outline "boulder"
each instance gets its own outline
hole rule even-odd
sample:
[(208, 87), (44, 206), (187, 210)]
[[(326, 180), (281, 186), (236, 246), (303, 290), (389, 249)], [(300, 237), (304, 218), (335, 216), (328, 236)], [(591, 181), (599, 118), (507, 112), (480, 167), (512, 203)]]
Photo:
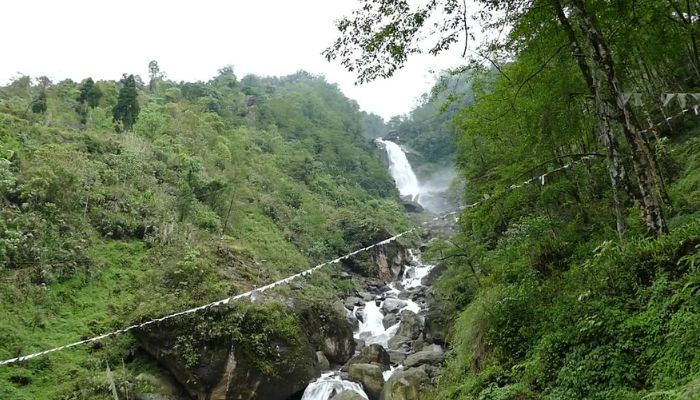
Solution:
[(378, 400), (384, 384), (384, 380), (382, 370), (378, 365), (370, 364), (353, 364), (348, 369), (349, 377), (353, 380), (361, 383), (370, 400)]
[(322, 343), (321, 350), (330, 362), (331, 361), (340, 364), (344, 363), (354, 354), (356, 343), (353, 337), (335, 332), (328, 332)]
[(405, 360), (404, 364), (407, 368), (418, 367), (424, 365), (429, 365), (436, 366), (441, 364), (445, 358), (445, 354), (441, 351), (437, 351), (425, 350), (409, 355)]
[(425, 344), (422, 349), (422, 351), (432, 351), (437, 352), (444, 353), (445, 351), (443, 347), (437, 344)]
[(349, 296), (351, 297), (346, 298), (344, 302), (345, 307), (351, 310), (356, 306), (360, 306), (363, 304), (363, 300), (361, 298), (353, 296)]
[(396, 336), (391, 337), (388, 342), (388, 346), (390, 350), (394, 350), (409, 351), (411, 347), (410, 342), (411, 344), (412, 340), (403, 336), (399, 335), (394, 335)]
[(392, 326), (399, 322), (399, 317), (395, 314), (386, 314), (382, 321), (384, 328), (387, 329)]
[(409, 310), (403, 310), (400, 314), (400, 320), (401, 320), (397, 334), (398, 336), (402, 336), (413, 340), (417, 339), (422, 331), (422, 325), (421, 321), (417, 315), (413, 312)]
[[(142, 329), (133, 331), (139, 345), (156, 359), (162, 367), (171, 373), (191, 398), (232, 400), (236, 398), (263, 398), (273, 400), (284, 400), (304, 389), (309, 382), (320, 375), (320, 368), (307, 331), (301, 326), (294, 326), (295, 332), (289, 332), (289, 323), (297, 319), (284, 317), (286, 311), (279, 310), (284, 306), (268, 307), (253, 304), (246, 311), (248, 318), (259, 321), (268, 321), (269, 316), (280, 322), (279, 326), (267, 324), (264, 328), (254, 324), (246, 325), (243, 336), (227, 334), (227, 327), (237, 324), (236, 313), (231, 313), (232, 306), (210, 311), (210, 319), (192, 319), (182, 318), (167, 324), (161, 324), (150, 329)], [(269, 350), (263, 358), (242, 350), (251, 345), (247, 340), (264, 340), (264, 347)], [(253, 339), (259, 329), (267, 329), (267, 334)], [(218, 325), (218, 329), (209, 329), (214, 325)], [(187, 338), (188, 342), (183, 343), (182, 338)], [(206, 323), (206, 328), (199, 326)], [(213, 337), (210, 332), (216, 332)]]
[(351, 309), (346, 308), (346, 307), (342, 301), (338, 300), (333, 303), (333, 307), (339, 315), (345, 315), (347, 322), (351, 325), (353, 329), (357, 329), (359, 325), (359, 322), (355, 315), (352, 313)]
[(403, 200), (402, 203), (402, 207), (403, 205), (405, 211), (411, 213), (421, 213), (425, 210), (424, 209), (420, 204), (414, 201), (408, 200)]
[(390, 313), (398, 313), (400, 309), (406, 306), (406, 302), (398, 299), (391, 298), (387, 298), (383, 303), (382, 306), (382, 310), (385, 314)]
[(438, 264), (421, 280), (421, 284), (425, 286), (432, 286), (436, 279), (442, 275), (448, 268), (442, 264)]
[(422, 393), (421, 388), (429, 384), (429, 376), (424, 370), (413, 368), (395, 372), (392, 376), (386, 383), (383, 388), (380, 395), (380, 400), (421, 400), (423, 392)]
[(347, 390), (333, 396), (330, 400), (367, 400), (362, 395), (354, 391), (350, 390)]
[(423, 332), (424, 338), (427, 343), (433, 343), (441, 345), (446, 345), (449, 329), (452, 323), (450, 319), (450, 314), (439, 305), (437, 304), (433, 304), (428, 311), (425, 316)]
[(330, 364), (328, 360), (322, 351), (317, 351), (316, 354), (317, 362), (319, 367), (321, 371), (326, 371), (330, 370)]
[(351, 359), (346, 365), (345, 370), (352, 364), (374, 364), (380, 366), (384, 370), (388, 370), (391, 363), (389, 353), (379, 344), (370, 344), (362, 349), (359, 354)]
[(402, 364), (405, 360), (407, 356), (407, 353), (403, 351), (399, 350), (388, 350), (388, 352), (390, 359), (391, 364), (395, 365)]

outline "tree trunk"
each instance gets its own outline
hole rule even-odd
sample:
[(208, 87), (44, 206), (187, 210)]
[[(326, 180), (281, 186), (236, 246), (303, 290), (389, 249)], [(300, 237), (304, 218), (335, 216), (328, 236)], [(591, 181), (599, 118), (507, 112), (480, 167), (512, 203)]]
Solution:
[(612, 130), (609, 114), (602, 99), (599, 86), (589, 66), (582, 48), (568, 19), (564, 12), (560, 0), (552, 0), (557, 17), (571, 45), (573, 54), (595, 103), (599, 124), (597, 129), (599, 139), (606, 149), (608, 172), (612, 187), (614, 207), (616, 218), (616, 228), (620, 241), (623, 241), (626, 228), (624, 207), (620, 197), (620, 188), (627, 186), (627, 176), (619, 149), (619, 144)]
[(661, 182), (661, 176), (655, 159), (646, 138), (639, 130), (633, 114), (630, 108), (626, 103), (622, 86), (616, 74), (612, 57), (606, 41), (597, 26), (595, 18), (588, 10), (583, 0), (573, 0), (572, 2), (593, 53), (593, 62), (601, 69), (609, 90), (611, 111), (614, 111), (613, 117), (620, 123), (623, 134), (631, 150), (633, 168), (635, 173), (646, 224), (649, 230), (660, 236), (668, 231), (660, 198), (666, 198)]

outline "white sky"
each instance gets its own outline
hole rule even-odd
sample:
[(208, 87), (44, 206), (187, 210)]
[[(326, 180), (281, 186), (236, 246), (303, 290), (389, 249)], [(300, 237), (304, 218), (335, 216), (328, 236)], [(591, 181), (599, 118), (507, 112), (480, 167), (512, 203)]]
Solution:
[(358, 86), (354, 85), (354, 75), (346, 71), (337, 63), (328, 63), (320, 54), (337, 36), (333, 21), (349, 13), (359, 2), (351, 0), (253, 0), (245, 1), (199, 0), (195, 1), (133, 0), (105, 1), (91, 0), (5, 0), (0, 3), (0, 35), (3, 39), (0, 66), (0, 82), (5, 83), (20, 73), (34, 77), (45, 75), (56, 81), (67, 78), (80, 80), (90, 76), (96, 79), (119, 79), (123, 73), (135, 73), (147, 78), (147, 63), (154, 58), (169, 78), (177, 81), (207, 80), (214, 76), (219, 68), (231, 63), (238, 78), (250, 73), (261, 75), (286, 75), (301, 69), (325, 75), (328, 81), (337, 83), (347, 96), (357, 100), (363, 110), (374, 112), (386, 118), (410, 111), (418, 97), (432, 86), (433, 76), (431, 72), (460, 65), (459, 50), (438, 58), (421, 55), (409, 60), (408, 67), (389, 79)]

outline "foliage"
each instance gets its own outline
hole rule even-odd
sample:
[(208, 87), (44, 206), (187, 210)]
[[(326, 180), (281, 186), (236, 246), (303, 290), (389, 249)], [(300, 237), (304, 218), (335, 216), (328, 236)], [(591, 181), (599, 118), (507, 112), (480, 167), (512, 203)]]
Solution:
[[(305, 71), (283, 78), (246, 77), (239, 82), (229, 66), (208, 82), (176, 83), (159, 76), (157, 86), (143, 92), (135, 77), (126, 76), (122, 82), (100, 81), (91, 86), (103, 94), (90, 105), (89, 79), (79, 85), (69, 80), (45, 86), (49, 118), (27, 114), (27, 106), (38, 91), (29, 78), (16, 81), (0, 92), (0, 291), (3, 304), (0, 355), (3, 359), (110, 331), (141, 320), (226, 297), (299, 272), (314, 264), (365, 246), (364, 227), (372, 235), (398, 232), (407, 227), (390, 176), (379, 160), (380, 151), (366, 138), (358, 105), (344, 97), (337, 87)], [(157, 369), (145, 358), (127, 356), (134, 340), (128, 336), (93, 347), (78, 349), (0, 370), (0, 398), (111, 398), (103, 383), (104, 361), (125, 366), (114, 373), (128, 389), (141, 372)], [(333, 279), (330, 270), (303, 280), (309, 299), (328, 299), (336, 293), (350, 290), (347, 283)], [(252, 308), (259, 323), (242, 329), (262, 329), (288, 320), (276, 334), (291, 338), (292, 321), (282, 311)], [(112, 110), (129, 111), (119, 117), (125, 131), (115, 135), (112, 124)], [(250, 345), (251, 359), (268, 350), (262, 340)], [(141, 111), (136, 120), (133, 105), (140, 104)], [(270, 362), (260, 366), (272, 373)]]
[(125, 74), (121, 81), (122, 87), (121, 87), (116, 105), (112, 109), (114, 123), (121, 123), (119, 130), (129, 131), (135, 123), (138, 117), (140, 110), (140, 106), (138, 100), (138, 95), (136, 87), (136, 82), (134, 76)]

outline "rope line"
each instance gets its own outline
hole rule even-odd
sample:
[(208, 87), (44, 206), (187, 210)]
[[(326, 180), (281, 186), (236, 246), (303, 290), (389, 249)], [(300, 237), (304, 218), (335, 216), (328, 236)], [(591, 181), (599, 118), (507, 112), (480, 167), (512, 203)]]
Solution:
[[(295, 279), (303, 276), (307, 276), (326, 266), (339, 263), (355, 255), (392, 242), (431, 222), (440, 220), (452, 215), (458, 214), (464, 210), (473, 208), (489, 201), (494, 197), (485, 193), (482, 200), (458, 208), (454, 211), (442, 214), (424, 222), (415, 227), (399, 233), (389, 238), (363, 248), (358, 249), (341, 257), (322, 263), (299, 273), (258, 288), (220, 300), (136, 324), (131, 325), (118, 330), (50, 349), (0, 361), (0, 366), (24, 361), (82, 345), (96, 342), (140, 328), (185, 315), (193, 314), (207, 309), (224, 305), (247, 297), (254, 301), (258, 293), (275, 288), (277, 286), (289, 283)], [(547, 176), (560, 171), (567, 170), (589, 159), (594, 159), (596, 155), (586, 155), (561, 167), (548, 171), (541, 175), (535, 176), (519, 184), (512, 184), (506, 188), (511, 191), (537, 182), (545, 186)], [(696, 105), (690, 108), (686, 108), (676, 114), (666, 118), (662, 122), (651, 124), (649, 128), (639, 131), (643, 133), (654, 132), (664, 124), (691, 111), (696, 115), (700, 115), (700, 105)]]

